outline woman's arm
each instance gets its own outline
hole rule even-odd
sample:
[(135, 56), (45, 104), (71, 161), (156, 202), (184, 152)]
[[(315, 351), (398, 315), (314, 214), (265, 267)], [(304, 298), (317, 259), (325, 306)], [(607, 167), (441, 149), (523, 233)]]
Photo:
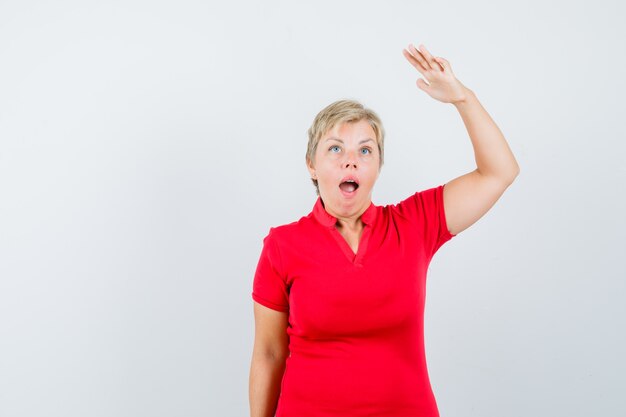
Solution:
[(473, 146), (477, 168), (445, 184), (444, 191), (444, 203), (446, 220), (450, 233), (457, 234), (472, 225), (490, 209), (519, 174), (520, 169), (501, 131), (478, 100), (474, 92), (467, 88), (456, 78), (448, 61), (441, 57), (433, 57), (422, 44), (418, 50), (412, 44), (402, 52), (408, 61), (424, 76), (429, 83), (420, 78), (416, 82), (417, 86), (432, 97), (442, 102), (454, 104), (460, 114), (468, 132)]
[(289, 337), (286, 331), (288, 324), (288, 313), (280, 312), (264, 306), (254, 300), (255, 332), (255, 337), (250, 371), (249, 386), (250, 417), (274, 417), (281, 387), (281, 383), (285, 368), (285, 364), (289, 351)]
[(452, 180), (444, 186), (444, 204), (447, 224), (450, 232), (456, 234), (464, 230), (473, 224), (485, 214), (497, 201), (518, 175), (520, 170), (516, 160), (499, 128), (470, 89), (465, 89), (465, 99), (453, 103), (462, 117), (473, 146), (477, 169)]
[(457, 109), (465, 125), (472, 143), (478, 172), (482, 175), (501, 179), (504, 182), (512, 182), (520, 170), (516, 160), (499, 128), (481, 104), (473, 91), (464, 86), (465, 98), (453, 103)]

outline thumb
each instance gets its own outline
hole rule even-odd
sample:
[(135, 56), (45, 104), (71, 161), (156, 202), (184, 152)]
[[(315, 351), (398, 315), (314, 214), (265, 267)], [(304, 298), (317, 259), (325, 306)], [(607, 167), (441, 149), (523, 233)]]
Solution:
[(429, 87), (430, 87), (422, 78), (418, 78), (416, 83), (417, 87), (426, 92)]

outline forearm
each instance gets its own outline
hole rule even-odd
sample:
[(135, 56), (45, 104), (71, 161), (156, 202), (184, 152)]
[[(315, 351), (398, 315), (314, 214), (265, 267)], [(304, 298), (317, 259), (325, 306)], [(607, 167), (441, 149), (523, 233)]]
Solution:
[(477, 170), (480, 174), (501, 179), (506, 182), (512, 182), (519, 172), (519, 166), (501, 131), (481, 104), (473, 91), (466, 89), (465, 99), (454, 103), (461, 116), (470, 137), (474, 150)]
[(280, 391), (282, 378), (285, 368), (285, 359), (278, 358), (274, 359), (261, 355), (253, 355), (250, 372), (249, 387), (250, 417), (274, 417)]

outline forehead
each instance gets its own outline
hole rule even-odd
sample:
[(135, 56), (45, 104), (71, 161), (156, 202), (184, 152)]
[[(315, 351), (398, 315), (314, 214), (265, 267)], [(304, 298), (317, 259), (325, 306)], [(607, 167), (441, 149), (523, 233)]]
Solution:
[(344, 141), (362, 141), (366, 139), (371, 139), (375, 142), (377, 142), (376, 133), (370, 124), (365, 118), (356, 122), (342, 122), (338, 123), (321, 136), (320, 141), (326, 141), (332, 138), (338, 139)]

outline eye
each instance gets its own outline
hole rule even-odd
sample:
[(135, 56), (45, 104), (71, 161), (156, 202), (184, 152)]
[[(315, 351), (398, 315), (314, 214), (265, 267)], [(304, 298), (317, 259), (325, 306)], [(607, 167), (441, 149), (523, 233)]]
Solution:
[(362, 148), (362, 150), (366, 150), (368, 152), (365, 154), (371, 154), (371, 152), (372, 152), (370, 148)]
[(336, 145), (332, 146), (328, 149), (332, 151), (332, 149), (336, 148), (339, 149), (339, 146)]

